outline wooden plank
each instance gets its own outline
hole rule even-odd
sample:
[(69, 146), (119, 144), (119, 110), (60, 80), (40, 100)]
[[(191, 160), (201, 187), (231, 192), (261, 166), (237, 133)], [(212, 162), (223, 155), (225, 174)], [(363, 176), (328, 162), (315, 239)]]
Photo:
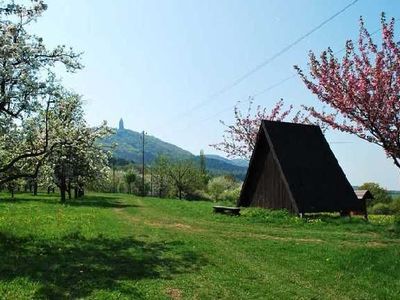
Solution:
[(236, 215), (240, 215), (240, 208), (236, 207), (232, 207), (218, 206), (214, 206), (213, 209), (215, 213), (230, 214)]

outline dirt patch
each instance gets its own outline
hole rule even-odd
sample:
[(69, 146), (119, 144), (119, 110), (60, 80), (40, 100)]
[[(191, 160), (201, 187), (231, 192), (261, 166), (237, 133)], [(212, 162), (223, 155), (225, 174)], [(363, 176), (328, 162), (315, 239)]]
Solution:
[(180, 290), (176, 288), (168, 288), (166, 289), (166, 293), (170, 298), (171, 296), (171, 299), (177, 300), (182, 299), (182, 294), (181, 290)]
[(131, 222), (136, 222), (134, 223), (140, 222), (140, 219), (134, 216), (128, 214), (124, 212), (123, 208), (115, 208), (114, 211), (115, 212), (119, 215), (128, 220)]
[(177, 228), (186, 229), (191, 229), (193, 228), (189, 225), (182, 224), (178, 223), (177, 223), (173, 225)]
[(164, 228), (177, 229), (182, 231), (193, 232), (199, 232), (204, 231), (203, 229), (191, 226), (191, 225), (179, 223), (172, 223), (152, 222), (144, 222), (144, 224), (155, 227), (160, 228)]
[(376, 241), (367, 241), (369, 242), (363, 241), (354, 241), (346, 240), (348, 241), (343, 241), (339, 244), (348, 248), (366, 248), (364, 247), (371, 248), (383, 248), (388, 246), (390, 244)]
[(310, 238), (301, 238), (287, 237), (283, 237), (271, 235), (262, 234), (248, 233), (241, 233), (239, 234), (235, 234), (234, 237), (247, 237), (259, 239), (275, 240), (284, 241), (295, 242), (314, 243), (324, 243), (325, 241), (320, 239)]
[(138, 217), (136, 217), (126, 213), (122, 208), (115, 208), (114, 211), (123, 218), (129, 221), (130, 222), (136, 223), (140, 223), (149, 226), (159, 228), (165, 228), (176, 229), (189, 232), (198, 232), (203, 231), (205, 230), (199, 228), (195, 228), (192, 226), (187, 224), (179, 223), (171, 223), (155, 222), (151, 222), (145, 221), (142, 219)]
[(378, 248), (387, 247), (387, 244), (379, 242), (373, 241), (369, 241), (371, 242), (367, 242), (366, 245), (368, 247), (374, 248)]

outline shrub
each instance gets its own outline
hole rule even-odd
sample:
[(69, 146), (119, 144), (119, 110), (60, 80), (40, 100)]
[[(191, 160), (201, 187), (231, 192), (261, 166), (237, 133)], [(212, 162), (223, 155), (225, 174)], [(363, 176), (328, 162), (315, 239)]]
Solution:
[(369, 190), (375, 199), (368, 201), (367, 205), (372, 206), (378, 203), (390, 203), (392, 199), (388, 191), (387, 190), (376, 183), (368, 182), (370, 183), (365, 183), (358, 188), (360, 189)]
[(389, 227), (389, 231), (397, 235), (398, 234), (400, 234), (400, 214), (398, 214), (397, 216), (396, 214), (393, 224)]
[(394, 220), (394, 216), (392, 215), (374, 215), (372, 214), (368, 216), (368, 218), (370, 223), (376, 225), (389, 225), (393, 224)]
[(238, 188), (239, 184), (232, 178), (228, 176), (218, 176), (220, 177), (215, 177), (210, 180), (207, 186), (208, 191), (210, 195), (215, 199), (213, 200), (224, 200), (223, 197), (224, 192), (225, 194), (234, 189)]
[(393, 212), (389, 204), (381, 203), (377, 203), (370, 209), (370, 213), (372, 214), (389, 215), (393, 213)]
[(390, 204), (391, 205), (389, 205), (393, 213), (398, 214), (400, 215), (400, 198), (397, 198), (393, 200)]
[(230, 190), (226, 190), (221, 194), (220, 199), (223, 201), (230, 202), (228, 203), (236, 204), (238, 199), (239, 199), (241, 188), (242, 187), (238, 187)]
[(185, 199), (190, 200), (202, 200), (211, 201), (212, 199), (212, 197), (204, 191), (202, 190), (196, 190), (194, 191), (189, 193), (185, 195)]
[(247, 208), (243, 210), (242, 209), (241, 216), (246, 218), (252, 221), (258, 222), (275, 223), (285, 223), (292, 219), (296, 218), (292, 216), (291, 216), (288, 211), (284, 210), (271, 210), (260, 208)]

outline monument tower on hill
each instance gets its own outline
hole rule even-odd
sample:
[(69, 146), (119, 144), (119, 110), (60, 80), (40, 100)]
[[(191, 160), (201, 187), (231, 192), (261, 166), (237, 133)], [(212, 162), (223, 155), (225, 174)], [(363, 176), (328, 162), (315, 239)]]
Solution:
[(124, 122), (122, 118), (121, 118), (119, 122), (119, 130), (124, 130)]

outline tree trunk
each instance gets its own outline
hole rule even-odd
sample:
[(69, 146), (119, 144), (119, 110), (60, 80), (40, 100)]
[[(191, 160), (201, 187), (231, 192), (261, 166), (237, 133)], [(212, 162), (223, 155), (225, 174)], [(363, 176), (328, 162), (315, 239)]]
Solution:
[(66, 184), (66, 180), (64, 172), (64, 166), (62, 166), (61, 172), (60, 185), (61, 203), (65, 203), (66, 201), (66, 191), (67, 187)]
[(66, 189), (64, 184), (64, 187), (60, 186), (61, 202), (61, 203), (65, 203), (66, 201)]
[(36, 181), (33, 185), (33, 195), (36, 196), (37, 196), (38, 190), (38, 184)]
[(112, 190), (113, 188), (113, 193), (116, 193), (116, 189), (115, 174), (115, 164), (113, 161), (113, 167), (112, 172), (113, 178), (112, 182), (113, 180), (112, 186), (113, 184)]
[(183, 190), (179, 189), (179, 198), (181, 201), (182, 197), (182, 191)]
[(399, 168), (400, 168), (400, 165), (399, 158), (395, 157), (397, 156), (392, 155), (391, 158), (392, 156), (395, 165)]
[(71, 200), (72, 197), (71, 192), (71, 186), (69, 182), (67, 190), (68, 196), (68, 200)]
[(14, 189), (11, 189), (11, 198), (14, 199)]
[(51, 190), (51, 187), (49, 185), (47, 189), (47, 194), (50, 194)]

